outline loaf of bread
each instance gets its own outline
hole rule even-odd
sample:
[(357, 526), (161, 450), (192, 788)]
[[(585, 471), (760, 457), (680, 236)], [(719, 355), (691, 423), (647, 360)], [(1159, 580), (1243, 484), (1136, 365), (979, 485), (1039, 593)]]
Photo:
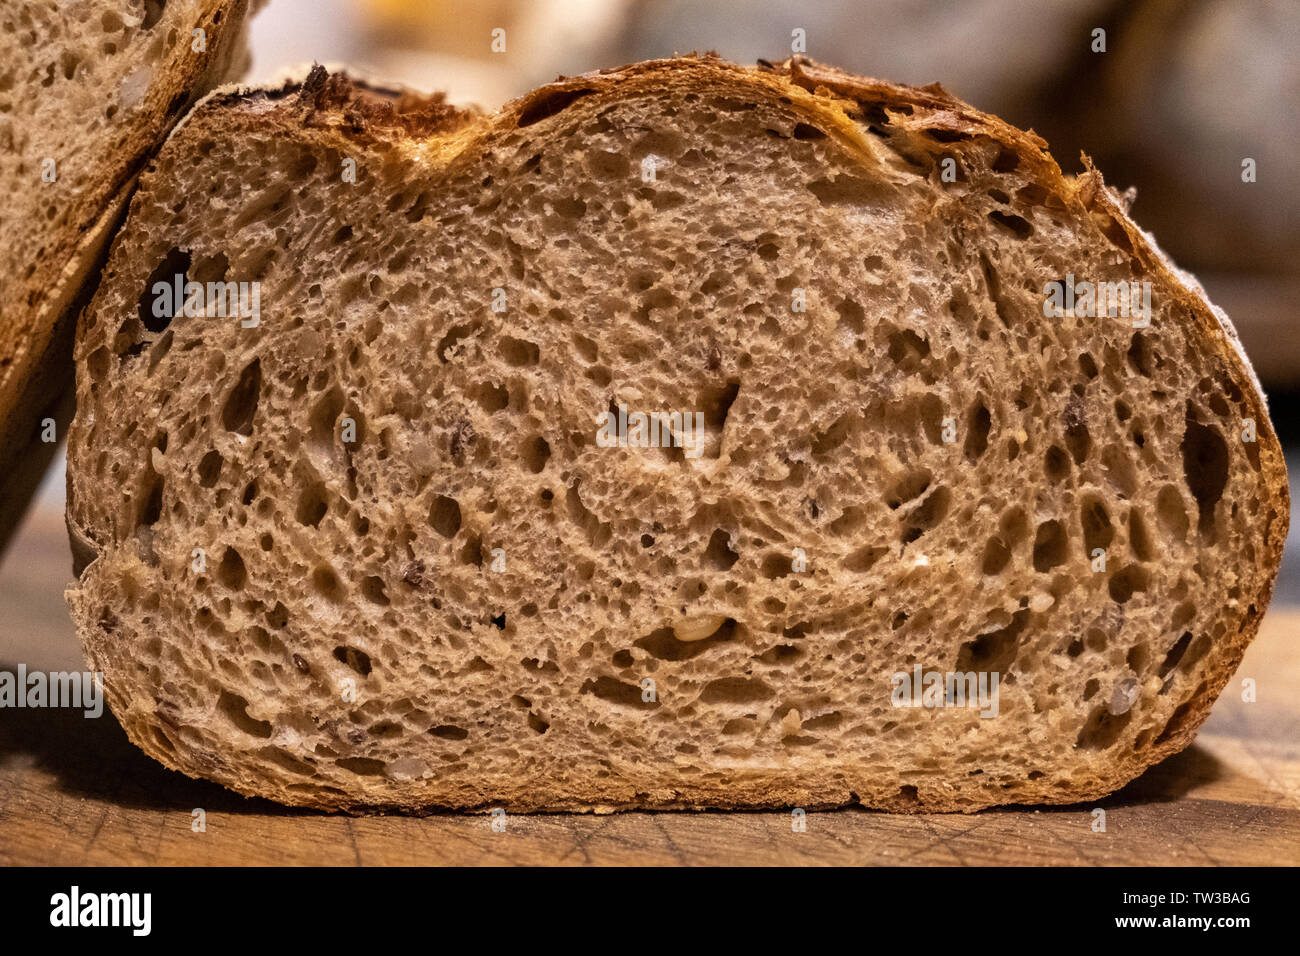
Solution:
[(140, 167), (200, 93), (241, 73), (246, 55), (241, 32), (249, 0), (151, 0), (62, 2), (58, 0), (24, 0), (5, 4), (0, 14), (0, 172), (6, 187), (0, 195), (0, 473), (0, 550), (12, 531), (48, 465), (71, 412), (72, 340), (75, 313), (92, 291), (106, 247)]
[(649, 62), (555, 82), (488, 116), (316, 70), (283, 88), (217, 91), (190, 113), (144, 176), (77, 337), (77, 414), (69, 437), (69, 520), (80, 575), (68, 598), (89, 659), (130, 739), (167, 766), (284, 803), (345, 810), (503, 807), (512, 811), (849, 805), (928, 812), (1098, 798), (1188, 744), (1241, 659), (1269, 600), (1289, 517), (1284, 460), (1256, 382), (1227, 319), (1164, 257), (1092, 166), (1064, 176), (1043, 142), (944, 93), (852, 77), (804, 60), (746, 70), (707, 55)]

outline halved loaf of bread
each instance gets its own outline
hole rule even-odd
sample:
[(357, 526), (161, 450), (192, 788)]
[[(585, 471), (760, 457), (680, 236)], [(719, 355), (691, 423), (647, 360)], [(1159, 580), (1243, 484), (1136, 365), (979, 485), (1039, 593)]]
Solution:
[(241, 32), (250, 0), (151, 0), (62, 2), (58, 0), (25, 0), (6, 4), (0, 15), (0, 172), (6, 185), (0, 206), (0, 551), (20, 518), (56, 447), (42, 421), (53, 418), (59, 438), (71, 412), (72, 342), (75, 313), (92, 291), (106, 248), (142, 164), (200, 94), (242, 72), (245, 53)]
[[(710, 57), (686, 57), (560, 80), (486, 117), (317, 71), (284, 89), (219, 91), (197, 107), (146, 173), (76, 342), (78, 408), (69, 443), (69, 521), (82, 570), (68, 597), (89, 658), (130, 738), (162, 763), (246, 793), (313, 807), (565, 809), (864, 806), (912, 811), (1080, 801), (1107, 793), (1188, 744), (1253, 637), (1270, 596), (1289, 516), (1284, 462), (1257, 385), (1227, 319), (1166, 261), (1093, 168), (1065, 177), (1040, 140), (945, 94), (852, 77), (804, 61), (746, 70)], [(1090, 309), (1086, 290), (1124, 283), (1126, 314)]]

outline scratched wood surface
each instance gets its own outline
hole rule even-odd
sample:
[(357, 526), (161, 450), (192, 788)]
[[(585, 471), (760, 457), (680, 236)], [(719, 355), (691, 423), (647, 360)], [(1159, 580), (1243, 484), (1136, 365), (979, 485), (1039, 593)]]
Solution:
[[(1300, 864), (1300, 608), (1275, 606), (1238, 672), (1193, 746), (1105, 800), (1081, 807), (1001, 810), (971, 815), (896, 816), (860, 810), (808, 814), (806, 832), (794, 833), (786, 813), (706, 813), (510, 816), (502, 833), (484, 816), (350, 817), (289, 810), (166, 770), (137, 751), (110, 717), (90, 721), (69, 712), (0, 709), (0, 864), (322, 864), (626, 864), (631, 865), (916, 864), (953, 866), (987, 864), (1162, 864), (1207, 865)], [(81, 668), (77, 644), (62, 604), (61, 590), (71, 575), (58, 514), (36, 513), (0, 571), (0, 667)], [(1242, 702), (1239, 681), (1246, 676), (1257, 681), (1257, 702)], [(1107, 810), (1106, 833), (1091, 829), (1095, 805)], [(206, 811), (206, 832), (191, 831), (193, 808)]]

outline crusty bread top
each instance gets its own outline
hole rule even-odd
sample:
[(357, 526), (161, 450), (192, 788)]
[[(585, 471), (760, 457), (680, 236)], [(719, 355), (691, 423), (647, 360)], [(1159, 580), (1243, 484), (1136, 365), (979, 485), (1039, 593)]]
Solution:
[[(87, 649), (132, 740), (169, 765), (277, 799), (323, 806), (471, 806), (502, 797), (512, 808), (863, 803), (913, 811), (1088, 798), (1109, 791), (1188, 742), (1240, 660), (1270, 596), (1289, 514), (1282, 451), (1230, 330), (1136, 228), (1094, 169), (1064, 177), (1040, 141), (943, 94), (854, 78), (802, 61), (751, 70), (692, 56), (560, 80), (484, 117), (318, 72), (276, 90), (220, 90), (198, 107), (148, 172), (78, 337), (79, 413), (69, 440), (70, 524), (85, 566), (70, 599)], [(1001, 720), (891, 712), (881, 693), (894, 666), (954, 662), (1007, 674)], [(597, 449), (590, 415), (629, 395), (650, 408), (705, 408), (711, 431), (703, 459)], [(141, 321), (142, 291), (180, 260), (190, 275), (264, 281), (265, 320), (253, 330), (209, 316)], [(1153, 326), (1145, 332), (1083, 314), (1043, 319), (1042, 282), (1067, 272), (1153, 283)], [(667, 160), (659, 179), (643, 182), (634, 164), (648, 154)], [(937, 172), (943, 155), (956, 155), (967, 179), (948, 185)], [(508, 311), (485, 310), (484, 289), (508, 286)], [(499, 542), (509, 550), (509, 573), (490, 572), (486, 556)], [(1238, 416), (1256, 419), (1257, 442), (1237, 445)], [(201, 187), (226, 214), (180, 201)], [(953, 445), (939, 435), (946, 414), (968, 435)], [(652, 673), (662, 696), (647, 704), (636, 683)], [(343, 156), (365, 172), (353, 185), (339, 182)], [(808, 572), (790, 570), (791, 546), (808, 548)], [(791, 310), (792, 287), (807, 286), (814, 306)], [(358, 707), (338, 699), (342, 680), (359, 683)], [(190, 565), (193, 547), (206, 547), (216, 571)], [(345, 444), (336, 427), (346, 414), (361, 437)], [(1090, 568), (1096, 539), (1111, 562)]]
[[(574, 98), (614, 87), (648, 73), (665, 83), (691, 77), (733, 81), (740, 87), (759, 80), (775, 90), (792, 86), (833, 100), (842, 117), (841, 133), (870, 149), (857, 123), (870, 119), (871, 110), (906, 108), (907, 114), (890, 118), (895, 126), (914, 129), (937, 138), (957, 140), (983, 134), (1003, 144), (1069, 196), (1096, 210), (1102, 229), (1120, 230), (1129, 243), (1109, 234), (1109, 240), (1125, 246), (1139, 238), (1133, 253), (1142, 264), (1173, 278), (1200, 319), (1216, 327), (1263, 401), (1264, 391), (1228, 315), (1211, 303), (1195, 277), (1176, 267), (1152, 237), (1127, 216), (1131, 201), (1107, 184), (1088, 156), (1081, 154), (1082, 172), (1075, 176), (1065, 174), (1049, 151), (1048, 144), (1031, 129), (1026, 132), (949, 94), (939, 83), (915, 87), (852, 74), (801, 56), (780, 62), (760, 61), (756, 68), (743, 68), (709, 53), (645, 61), (558, 79), (507, 104), (497, 114), (502, 123), (528, 124), (566, 107)], [(278, 88), (231, 83), (210, 92), (195, 109), (254, 106), (294, 96), (306, 111), (332, 111), (345, 117), (354, 133), (434, 140), (433, 145), (460, 151), (460, 143), (444, 143), (443, 137), (468, 126), (483, 115), (478, 109), (453, 106), (441, 92), (421, 93), (394, 83), (384, 85), (314, 63), (301, 78), (288, 77)]]

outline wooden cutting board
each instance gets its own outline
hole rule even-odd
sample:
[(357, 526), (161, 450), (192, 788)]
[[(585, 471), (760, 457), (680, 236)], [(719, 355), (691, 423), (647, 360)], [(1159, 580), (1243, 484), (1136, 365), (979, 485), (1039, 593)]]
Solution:
[[(899, 864), (956, 865), (1023, 864), (1300, 865), (1300, 608), (1275, 607), (1193, 746), (1151, 770), (1117, 794), (1088, 806), (988, 811), (973, 815), (896, 816), (858, 809), (808, 814), (805, 832), (795, 832), (789, 813), (639, 813), (604, 816), (509, 816), (498, 833), (487, 815), (353, 818), (283, 808), (168, 771), (136, 750), (110, 716), (93, 721), (65, 711), (0, 709), (0, 864), (227, 865), (254, 864), (624, 864), (628, 865)], [(55, 515), (36, 515), (0, 570), (0, 669), (22, 660), (31, 668), (81, 668), (78, 646), (60, 597), (71, 570), (60, 520)], [(1257, 701), (1242, 701), (1241, 679), (1255, 680)], [(1105, 833), (1093, 830), (1095, 808), (1105, 809)], [(193, 831), (195, 809), (204, 810), (206, 831)]]

